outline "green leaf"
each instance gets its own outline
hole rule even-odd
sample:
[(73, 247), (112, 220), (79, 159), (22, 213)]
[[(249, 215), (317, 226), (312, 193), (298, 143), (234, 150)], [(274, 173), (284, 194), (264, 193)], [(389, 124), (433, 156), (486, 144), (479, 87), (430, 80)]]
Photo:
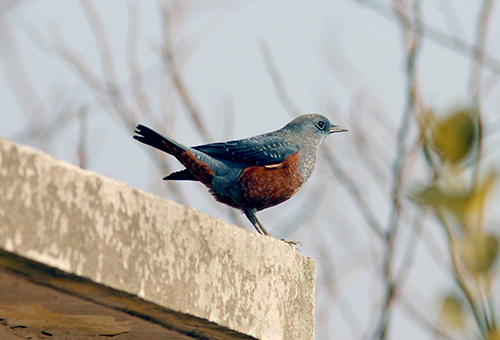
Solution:
[(495, 187), (498, 178), (498, 174), (495, 170), (491, 170), (488, 174), (485, 179), (475, 185), (470, 194), (465, 205), (464, 216), (465, 225), (470, 229), (473, 228), (477, 230), (482, 228), (483, 220), (483, 215), (489, 198)]
[(463, 229), (471, 232), (476, 232), (482, 229), (484, 211), (488, 202), (488, 198), (493, 191), (498, 178), (498, 173), (492, 169), (483, 181), (477, 182), (473, 188), (469, 189), (464, 188), (462, 189), (452, 188), (444, 189), (436, 182), (426, 187), (419, 189), (412, 197), (417, 203), (431, 207), (434, 211), (440, 214), (446, 211), (452, 214), (460, 224)]
[(486, 274), (490, 272), (494, 263), (498, 256), (499, 246), (498, 236), (484, 232), (480, 232), (478, 233), (468, 234), (465, 239), (463, 246), (462, 259), (468, 270), (475, 276)]
[(450, 162), (453, 164), (457, 163), (462, 160), (471, 150), (478, 135), (477, 128), (471, 111), (466, 109), (459, 109), (449, 115), (446, 119), (436, 122), (432, 129), (432, 141), (434, 150), (436, 151), (444, 162)]
[(461, 216), (467, 204), (469, 197), (468, 193), (466, 192), (454, 190), (446, 190), (442, 189), (435, 183), (418, 191), (414, 197), (415, 200), (422, 205), (426, 205), (432, 207), (435, 211), (440, 212), (444, 210), (451, 212), (461, 220)]
[(489, 330), (489, 331), (485, 339), (486, 340), (500, 340), (500, 330), (496, 327), (492, 328), (494, 329)]
[(462, 299), (458, 296), (456, 294), (450, 293), (442, 300), (441, 311), (441, 320), (447, 325), (457, 330), (461, 330), (465, 328), (467, 313), (466, 309), (464, 307)]

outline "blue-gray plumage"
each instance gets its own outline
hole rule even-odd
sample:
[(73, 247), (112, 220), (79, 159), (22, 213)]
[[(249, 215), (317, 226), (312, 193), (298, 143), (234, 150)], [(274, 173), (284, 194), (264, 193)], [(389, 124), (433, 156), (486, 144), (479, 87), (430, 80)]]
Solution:
[(175, 156), (187, 169), (169, 174), (164, 180), (190, 180), (199, 181), (206, 185), (217, 200), (243, 211), (260, 234), (269, 235), (255, 213), (260, 210), (279, 204), (293, 196), (309, 178), (314, 168), (318, 149), (322, 141), (331, 133), (347, 131), (347, 129), (334, 125), (325, 117), (317, 114), (306, 114), (295, 119), (279, 130), (245, 139), (188, 147), (161, 135), (143, 125), (137, 126), (135, 139)]

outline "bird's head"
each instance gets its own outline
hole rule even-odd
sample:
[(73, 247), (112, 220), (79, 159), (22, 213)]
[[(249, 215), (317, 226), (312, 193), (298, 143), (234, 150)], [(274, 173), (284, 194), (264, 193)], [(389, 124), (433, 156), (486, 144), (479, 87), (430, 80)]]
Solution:
[(319, 145), (327, 136), (333, 133), (349, 131), (348, 129), (331, 123), (328, 118), (318, 114), (307, 114), (298, 117), (286, 125), (283, 129), (296, 134), (306, 141)]

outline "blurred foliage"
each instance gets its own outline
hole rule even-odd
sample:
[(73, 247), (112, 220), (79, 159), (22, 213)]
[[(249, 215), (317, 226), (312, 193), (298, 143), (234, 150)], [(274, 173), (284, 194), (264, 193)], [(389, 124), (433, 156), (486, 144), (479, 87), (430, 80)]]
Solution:
[(462, 255), (461, 255), (465, 265), (469, 271), (474, 275), (487, 275), (490, 273), (492, 266), (497, 258), (499, 247), (499, 241), (497, 236), (493, 234), (485, 232), (476, 232), (478, 233), (467, 234), (463, 243)]
[(467, 315), (467, 311), (464, 307), (463, 300), (458, 296), (456, 294), (450, 293), (442, 299), (440, 319), (445, 325), (454, 329), (455, 330), (462, 330), (465, 325)]
[[(432, 174), (428, 184), (421, 185), (412, 196), (416, 203), (433, 211), (440, 222), (447, 237), (452, 267), (452, 272), (461, 294), (449, 293), (441, 302), (440, 319), (445, 328), (454, 332), (459, 331), (461, 335), (468, 336), (478, 331), (481, 339), (500, 339), (500, 333), (496, 327), (495, 312), (491, 299), (491, 283), (494, 278), (494, 270), (499, 250), (499, 239), (496, 234), (486, 229), (483, 216), (498, 178), (498, 173), (493, 169), (479, 171), (481, 135), (480, 130), (480, 112), (466, 107), (453, 110), (443, 118), (438, 118), (433, 112), (428, 112), (426, 121), (421, 126), (423, 141), (422, 147)], [(476, 325), (473, 329), (467, 321), (472, 312)]]
[(431, 207), (435, 212), (441, 216), (446, 212), (450, 213), (459, 223), (459, 226), (463, 229), (468, 229), (471, 231), (482, 226), (482, 222), (485, 205), (494, 188), (498, 178), (497, 172), (492, 170), (483, 181), (467, 188), (463, 182), (456, 184), (457, 179), (453, 178), (453, 173), (447, 174), (441, 181), (435, 180), (430, 184), (419, 190), (414, 197), (419, 204)]
[(489, 332), (486, 338), (486, 340), (500, 340), (500, 330), (496, 327)]
[(478, 137), (478, 128), (474, 118), (473, 110), (460, 108), (452, 112), (446, 118), (442, 120), (434, 118), (431, 127), (431, 132), (430, 141), (432, 147), (444, 162), (448, 162), (455, 164), (463, 160), (473, 149)]

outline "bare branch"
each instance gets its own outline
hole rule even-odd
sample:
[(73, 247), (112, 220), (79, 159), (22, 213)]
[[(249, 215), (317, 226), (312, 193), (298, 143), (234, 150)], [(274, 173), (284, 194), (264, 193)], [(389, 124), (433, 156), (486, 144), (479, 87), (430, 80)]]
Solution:
[(80, 129), (79, 132), (78, 151), (77, 149), (78, 166), (83, 169), (87, 169), (87, 146), (86, 139), (88, 131), (87, 117), (87, 113), (88, 107), (82, 106), (78, 112), (79, 124)]
[(116, 74), (114, 58), (108, 36), (103, 23), (92, 1), (93, 0), (81, 0), (80, 3), (89, 21), (95, 37), (101, 57), (101, 60), (105, 77), (109, 92), (113, 93), (116, 92), (116, 95), (120, 95), (117, 88), (118, 80)]
[(284, 107), (287, 112), (293, 117), (297, 117), (302, 113), (293, 102), (289, 96), (287, 92), (281, 75), (278, 70), (270, 49), (269, 44), (264, 40), (259, 41), (259, 46), (263, 60), (264, 60), (267, 71), (270, 76), (272, 81), (278, 97), (281, 103)]
[(163, 38), (164, 40), (162, 58), (166, 69), (176, 90), (188, 112), (195, 126), (205, 141), (208, 141), (212, 139), (210, 134), (206, 128), (206, 124), (203, 123), (202, 116), (194, 104), (194, 100), (190, 94), (181, 75), (178, 63), (174, 55), (173, 44), (171, 37), (171, 29), (170, 25), (171, 19), (171, 15), (168, 8), (164, 7), (162, 11), (163, 27)]
[(385, 237), (386, 241), (386, 252), (384, 257), (383, 272), (386, 288), (380, 323), (375, 337), (381, 339), (385, 339), (387, 334), (390, 318), (392, 304), (393, 300), (396, 295), (396, 289), (399, 284), (393, 276), (393, 257), (396, 237), (400, 224), (400, 219), (402, 211), (401, 200), (401, 190), (403, 182), (403, 170), (407, 155), (407, 141), (411, 118), (414, 114), (418, 112), (418, 102), (419, 104), (416, 63), (419, 50), (420, 14), (420, 0), (414, 0), (411, 12), (411, 17), (406, 8), (402, 8), (405, 4), (409, 6), (410, 2), (394, 1), (394, 9), (396, 14), (404, 29), (403, 33), (407, 52), (407, 104), (400, 127), (398, 132), (396, 156), (393, 165), (393, 176), (392, 209), (389, 225), (389, 229)]
[[(474, 55), (476, 51), (476, 48), (469, 45), (468, 42), (457, 36), (451, 36), (430, 25), (427, 25), (422, 22), (417, 21), (416, 23), (421, 29), (420, 35), (425, 38), (429, 39), (443, 47), (447, 48), (466, 56), (466, 57), (470, 57)], [(372, 0), (354, 0), (359, 4), (373, 10), (377, 13), (391, 20), (396, 20), (396, 17), (393, 15), (395, 10), (389, 6), (387, 6), (380, 2)], [(483, 65), (491, 70), (494, 74), (500, 74), (500, 61), (499, 61), (483, 51), (479, 52), (484, 56), (484, 61)]]
[[(381, 237), (383, 236), (382, 228), (375, 217), (369, 205), (364, 198), (361, 191), (348, 175), (327, 145), (323, 145), (322, 148), (324, 152), (323, 155), (327, 161), (338, 180), (348, 191), (352, 195), (368, 224), (377, 235)], [(260, 45), (263, 56), (266, 61), (267, 69), (272, 80), (279, 100), (289, 114), (293, 117), (300, 114), (301, 112), (293, 102), (282, 83), (282, 78), (279, 72), (275, 66), (270, 51), (265, 42)]]
[(429, 330), (429, 331), (443, 339), (456, 340), (459, 340), (454, 338), (450, 335), (441, 327), (435, 322), (429, 319), (425, 314), (421, 312), (406, 298), (402, 298), (400, 302), (401, 307), (403, 312), (409, 316), (409, 319), (416, 323), (425, 329)]
[(346, 171), (342, 168), (341, 164), (327, 145), (323, 145), (324, 154), (323, 155), (335, 175), (338, 179), (340, 184), (341, 184), (346, 188), (353, 198), (368, 224), (378, 237), (383, 238), (384, 233), (381, 226), (362, 192), (357, 185), (351, 178)]
[[(138, 42), (139, 28), (140, 26), (138, 20), (140, 12), (139, 7), (132, 3), (129, 8), (129, 18), (130, 24), (129, 33), (127, 41), (126, 54), (130, 75), (130, 81), (132, 92), (137, 103), (137, 109), (140, 115), (144, 116), (146, 118), (152, 119), (152, 109), (149, 103), (149, 99), (144, 86), (143, 74), (139, 65), (138, 52)], [(138, 120), (135, 114), (133, 120), (138, 121)], [(131, 114), (134, 114), (133, 110)]]
[(469, 91), (473, 97), (473, 107), (479, 107), (481, 90), (482, 70), (486, 57), (486, 48), (488, 29), (488, 25), (490, 24), (493, 11), (494, 0), (483, 0), (479, 17), (477, 23), (477, 28), (473, 53), (473, 58), (469, 83)]
[(482, 89), (482, 69), (486, 59), (485, 51), (486, 47), (488, 30), (488, 26), (490, 21), (494, 0), (483, 0), (479, 18), (478, 19), (475, 42), (474, 57), (472, 64), (469, 85), (469, 90), (472, 96), (472, 107), (475, 114), (476, 122), (478, 126), (479, 136), (477, 146), (473, 181), (477, 181), (478, 177), (482, 147), (482, 122), (480, 113)]
[(26, 119), (29, 131), (35, 128), (47, 117), (42, 103), (39, 98), (34, 85), (29, 76), (24, 62), (24, 58), (19, 50), (17, 42), (10, 28), (7, 24), (6, 16), (8, 11), (21, 2), (19, 1), (4, 2), (0, 8), (0, 56), (7, 81), (12, 89)]

